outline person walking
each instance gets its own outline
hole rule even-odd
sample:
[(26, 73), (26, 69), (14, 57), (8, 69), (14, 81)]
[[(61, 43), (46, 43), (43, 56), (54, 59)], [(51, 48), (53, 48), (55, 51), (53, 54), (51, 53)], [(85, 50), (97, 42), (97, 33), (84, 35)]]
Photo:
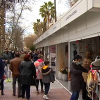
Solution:
[(82, 67), (81, 63), (82, 59), (82, 57), (78, 55), (75, 55), (74, 58), (74, 60), (71, 64), (70, 68), (71, 80), (71, 86), (72, 94), (70, 100), (78, 100), (79, 97), (79, 93), (81, 89), (84, 90), (85, 89), (83, 75), (82, 77), (82, 72), (88, 72), (88, 70), (83, 67)]
[(33, 59), (32, 57), (33, 61), (34, 62), (38, 60), (38, 52), (36, 50), (34, 55), (33, 53)]
[(9, 65), (10, 61), (12, 58), (11, 52), (10, 54), (8, 48), (6, 48), (5, 51), (4, 55), (3, 53), (3, 58), (7, 63), (7, 67), (5, 72), (6, 74), (6, 79), (7, 77), (6, 82), (11, 82), (11, 78), (10, 80), (11, 76), (11, 71), (9, 69)]
[(23, 60), (21, 60), (19, 52), (16, 52), (15, 54), (15, 58), (10, 61), (9, 69), (12, 71), (13, 83), (12, 81), (13, 89), (13, 96), (16, 96), (16, 81), (18, 81), (18, 97), (21, 97), (21, 85), (19, 81), (18, 80), (20, 73), (19, 69), (20, 67), (21, 61)]
[(49, 67), (49, 61), (44, 61), (44, 65), (46, 65), (42, 67), (42, 73), (43, 77), (42, 80), (44, 84), (45, 88), (45, 93), (43, 97), (43, 98), (47, 100), (48, 99), (49, 99), (47, 95), (48, 95), (48, 92), (50, 88), (50, 82), (52, 82), (52, 84), (55, 80), (54, 74), (53, 70)]
[(0, 79), (1, 91), (1, 95), (5, 94), (4, 93), (3, 89), (4, 89), (3, 81), (5, 80), (3, 80), (4, 74), (4, 66), (1, 56), (0, 58)]
[(39, 88), (38, 90), (39, 85), (39, 81), (41, 85), (41, 92), (44, 92), (43, 89), (42, 74), (42, 68), (44, 64), (43, 57), (40, 53), (38, 56), (39, 59), (36, 61), (34, 63), (36, 70), (36, 76), (37, 76), (36, 80), (36, 84), (37, 96), (39, 93)]
[(29, 100), (30, 98), (30, 88), (32, 81), (33, 78), (36, 78), (36, 70), (34, 65), (32, 61), (31, 60), (31, 56), (27, 54), (24, 56), (24, 60), (25, 61), (21, 62), (20, 69), (20, 81), (22, 85), (22, 98), (24, 98), (25, 97), (25, 93), (26, 91), (26, 98)]

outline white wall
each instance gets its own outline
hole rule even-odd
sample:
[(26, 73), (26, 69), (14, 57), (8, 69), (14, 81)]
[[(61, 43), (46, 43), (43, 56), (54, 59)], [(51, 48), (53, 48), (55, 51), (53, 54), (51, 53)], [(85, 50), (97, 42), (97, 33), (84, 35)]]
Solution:
[(74, 21), (58, 31), (54, 34), (50, 36), (44, 40), (37, 44), (37, 47), (46, 46), (50, 45), (57, 44), (65, 42), (78, 40), (87, 38), (92, 37), (93, 33), (95, 36), (99, 31), (100, 33), (100, 12), (88, 12), (86, 13)]
[(68, 43), (61, 43), (57, 45), (57, 54), (56, 52), (57, 56), (57, 59), (56, 57), (57, 62), (56, 67), (56, 73), (57, 71), (56, 75), (58, 78), (58, 70), (59, 72), (60, 68), (63, 68), (68, 67), (68, 61), (67, 54), (65, 54), (65, 48), (67, 44), (68, 46)]

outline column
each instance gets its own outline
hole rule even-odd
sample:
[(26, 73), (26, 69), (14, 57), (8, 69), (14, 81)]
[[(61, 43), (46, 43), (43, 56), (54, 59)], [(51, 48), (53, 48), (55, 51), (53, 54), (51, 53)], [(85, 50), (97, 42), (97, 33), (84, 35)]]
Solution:
[[(68, 42), (68, 73), (70, 70), (70, 42)], [(71, 90), (70, 84), (71, 85), (70, 83), (72, 82), (68, 81), (68, 90)]]
[(46, 60), (45, 57), (46, 59), (45, 55), (46, 56), (45, 52), (46, 53), (45, 49), (46, 51), (46, 47), (44, 47), (44, 62)]

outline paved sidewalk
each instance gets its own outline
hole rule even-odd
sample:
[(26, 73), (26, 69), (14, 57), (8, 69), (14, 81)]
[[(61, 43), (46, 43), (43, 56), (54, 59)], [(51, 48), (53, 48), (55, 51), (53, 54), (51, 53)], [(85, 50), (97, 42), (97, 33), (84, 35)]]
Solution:
[[(53, 83), (51, 83), (51, 87), (49, 93), (49, 99), (52, 100), (70, 100), (70, 94), (56, 81)], [(4, 93), (6, 95), (0, 96), (0, 100), (27, 100), (25, 99), (19, 98), (16, 96), (12, 96), (12, 82), (9, 82), (5, 84), (5, 88)], [(44, 100), (43, 97), (44, 94), (40, 92), (38, 96), (36, 93), (36, 89), (33, 85), (31, 88), (31, 96), (30, 100)]]

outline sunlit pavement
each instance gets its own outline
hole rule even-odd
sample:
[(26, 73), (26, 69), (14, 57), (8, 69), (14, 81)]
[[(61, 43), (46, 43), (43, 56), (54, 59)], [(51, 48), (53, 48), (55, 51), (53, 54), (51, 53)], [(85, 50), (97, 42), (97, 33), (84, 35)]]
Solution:
[[(49, 93), (49, 99), (52, 100), (70, 100), (70, 95), (56, 80), (53, 84), (52, 82), (51, 85)], [(12, 82), (7, 82), (6, 84), (5, 82), (5, 87), (4, 94), (6, 95), (0, 96), (0, 100), (25, 100), (27, 99), (18, 98), (18, 96), (13, 96), (12, 93)], [(31, 88), (31, 96), (30, 100), (44, 100), (43, 97), (44, 93), (42, 93), (40, 92), (38, 96), (36, 93), (36, 89), (33, 85)]]

